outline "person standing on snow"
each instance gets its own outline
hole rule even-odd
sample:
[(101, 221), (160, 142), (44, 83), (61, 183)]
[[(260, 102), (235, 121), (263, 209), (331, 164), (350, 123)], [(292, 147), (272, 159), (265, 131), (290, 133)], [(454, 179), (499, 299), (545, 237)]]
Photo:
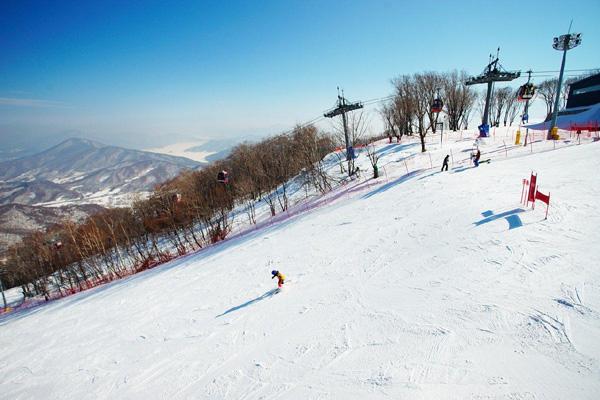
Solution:
[(441, 171), (444, 171), (444, 168), (447, 172), (448, 170), (448, 165), (450, 156), (448, 155), (446, 155), (443, 161), (443, 163)]
[(276, 277), (278, 278), (278, 287), (281, 288), (284, 283), (285, 279), (285, 275), (280, 272), (276, 270), (273, 270), (272, 273), (272, 279)]
[(481, 153), (479, 149), (477, 149), (477, 150), (473, 159), (473, 160), (475, 167), (478, 167), (481, 155)]

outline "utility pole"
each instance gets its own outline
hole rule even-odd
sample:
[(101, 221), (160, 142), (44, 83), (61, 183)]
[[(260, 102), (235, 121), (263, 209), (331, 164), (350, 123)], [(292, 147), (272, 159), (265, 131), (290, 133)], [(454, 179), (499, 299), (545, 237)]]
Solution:
[[(527, 99), (525, 103), (524, 110), (521, 120), (522, 124), (526, 122), (528, 122), (528, 111), (529, 103), (530, 99)], [(524, 147), (526, 147), (528, 143), (528, 130), (529, 130), (526, 126), (526, 132), (524, 142)], [(531, 76), (532, 72), (530, 69), (529, 71), (527, 71), (528, 76), (527, 85), (531, 84), (530, 83)]]
[(5, 298), (4, 287), (2, 281), (1, 276), (4, 271), (4, 269), (0, 268), (0, 291), (2, 295), (3, 302), (4, 308), (2, 309), (6, 310), (7, 306), (6, 297)]
[(482, 121), (482, 124), (478, 127), (479, 129), (480, 137), (485, 137), (489, 136), (489, 114), (490, 102), (493, 84), (494, 82), (505, 81), (512, 81), (520, 76), (520, 71), (510, 72), (503, 70), (501, 64), (499, 67), (499, 52), (500, 48), (498, 48), (496, 57), (494, 58), (490, 54), (490, 61), (484, 69), (484, 72), (478, 76), (468, 79), (465, 83), (466, 85), (470, 85), (487, 83), (487, 90), (486, 99)]
[(346, 113), (354, 110), (363, 108), (363, 106), (360, 102), (352, 103), (348, 103), (344, 96), (339, 94), (339, 86), (338, 91), (337, 107), (325, 113), (324, 112), (324, 117), (331, 118), (340, 115), (342, 116), (343, 127), (345, 139), (346, 153), (346, 158), (348, 162), (348, 171), (350, 177), (354, 172), (353, 164), (354, 152), (353, 145), (350, 141), (347, 123)]
[[(555, 99), (555, 102), (550, 127), (548, 132), (547, 139), (552, 139), (556, 140), (559, 138), (558, 133), (558, 129), (556, 125), (556, 120), (557, 120), (561, 88), (564, 74), (564, 70), (566, 59), (566, 55), (567, 51), (578, 46), (581, 42), (581, 33), (575, 34), (567, 33), (566, 35), (562, 35), (553, 39), (553, 48), (559, 51), (563, 51), (563, 55)], [(570, 33), (571, 26), (570, 24), (569, 31)]]

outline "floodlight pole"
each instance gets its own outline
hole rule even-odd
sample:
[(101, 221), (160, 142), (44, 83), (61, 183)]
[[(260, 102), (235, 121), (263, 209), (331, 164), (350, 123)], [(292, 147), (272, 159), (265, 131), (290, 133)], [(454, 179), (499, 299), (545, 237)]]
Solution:
[(557, 118), (560, 99), (560, 93), (564, 74), (564, 70), (566, 59), (567, 47), (564, 48), (561, 66), (557, 88), (557, 92), (555, 96), (555, 101), (553, 113), (551, 121), (550, 130), (549, 128), (547, 139), (554, 139), (554, 129), (556, 126), (556, 122)]
[[(523, 115), (521, 119), (521, 123), (525, 123), (525, 117), (527, 120), (528, 123), (529, 121), (528, 112), (530, 99), (527, 99), (525, 103)], [(528, 143), (528, 130), (529, 130), (526, 126), (526, 132), (524, 142), (524, 147), (526, 147)], [(528, 76), (527, 84), (529, 84), (530, 83), (532, 71), (530, 69), (528, 72), (527, 70)]]
[(557, 50), (562, 50), (563, 54), (559, 78), (555, 98), (555, 102), (550, 127), (548, 132), (547, 139), (558, 139), (558, 129), (556, 125), (557, 118), (560, 99), (560, 95), (564, 73), (564, 69), (566, 61), (566, 57), (567, 51), (577, 46), (581, 43), (580, 34), (573, 34), (569, 33), (565, 35), (562, 35), (558, 38), (554, 38), (553, 48)]

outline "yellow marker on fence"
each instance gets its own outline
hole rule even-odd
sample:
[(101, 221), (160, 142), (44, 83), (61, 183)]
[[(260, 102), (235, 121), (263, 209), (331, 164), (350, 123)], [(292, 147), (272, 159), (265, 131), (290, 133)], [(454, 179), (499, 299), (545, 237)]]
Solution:
[(517, 129), (515, 140), (515, 145), (520, 145), (521, 134), (519, 129), (518, 131)]

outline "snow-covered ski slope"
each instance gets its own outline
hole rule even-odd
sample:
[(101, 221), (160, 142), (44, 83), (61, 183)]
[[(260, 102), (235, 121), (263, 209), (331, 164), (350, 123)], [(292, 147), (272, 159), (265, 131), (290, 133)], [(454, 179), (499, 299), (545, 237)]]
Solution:
[[(388, 165), (379, 185), (362, 185), (333, 202), (138, 275), (0, 319), (0, 399), (597, 399), (600, 392), (600, 215), (600, 142), (506, 159), (498, 158), (475, 169), (464, 165), (444, 174), (430, 169), (401, 178), (403, 163)], [(552, 194), (549, 218), (544, 222), (545, 205), (539, 203), (534, 211), (520, 205), (521, 181), (535, 169), (541, 189)], [(276, 282), (270, 279), (270, 261), (290, 278), (281, 293), (275, 294)]]

